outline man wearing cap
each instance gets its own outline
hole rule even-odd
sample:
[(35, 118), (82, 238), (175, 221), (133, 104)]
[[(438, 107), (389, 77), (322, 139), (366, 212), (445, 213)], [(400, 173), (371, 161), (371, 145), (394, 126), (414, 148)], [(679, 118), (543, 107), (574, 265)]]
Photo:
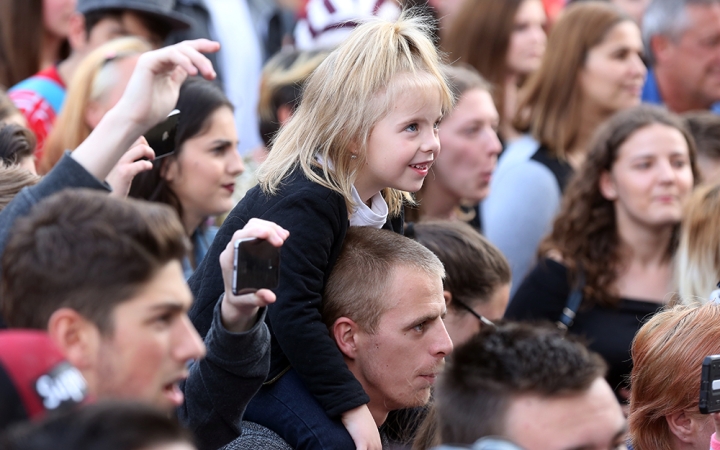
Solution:
[(188, 18), (174, 11), (175, 0), (78, 0), (77, 10), (70, 20), (68, 39), (71, 49), (70, 57), (40, 72), (10, 88), (8, 95), (25, 117), (29, 127), (37, 137), (36, 157), (39, 159), (45, 139), (49, 134), (56, 118), (60, 112), (65, 98), (66, 88), (80, 63), (89, 52), (112, 39), (125, 36), (135, 36), (145, 39), (155, 48), (160, 48), (171, 31), (189, 28), (190, 24)]

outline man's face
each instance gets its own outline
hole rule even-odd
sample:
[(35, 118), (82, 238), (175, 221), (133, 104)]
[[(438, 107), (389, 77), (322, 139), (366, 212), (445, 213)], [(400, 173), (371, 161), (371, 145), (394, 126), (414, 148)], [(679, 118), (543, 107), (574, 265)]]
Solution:
[(393, 271), (390, 285), (385, 297), (391, 306), (382, 314), (375, 335), (359, 331), (357, 345), (357, 358), (351, 363), (351, 369), (370, 397), (370, 406), (378, 405), (387, 411), (403, 408), (421, 406), (428, 402), (431, 389), (444, 364), (444, 357), (452, 351), (452, 344), (442, 320), (446, 310), (441, 279), (414, 267), (397, 266)]
[(551, 397), (542, 397), (533, 394), (521, 395), (512, 400), (506, 414), (504, 435), (526, 450), (608, 450), (622, 448), (627, 430), (626, 423), (623, 413), (610, 387), (603, 378), (597, 378), (588, 390), (582, 393)]
[(147, 28), (140, 15), (132, 11), (125, 11), (119, 16), (109, 16), (101, 20), (91, 29), (90, 33), (87, 37), (87, 44), (86, 51), (88, 52), (114, 39), (129, 36), (135, 36), (143, 39), (150, 43), (154, 50), (163, 46), (163, 39), (158, 34)]
[(687, 97), (687, 102), (694, 105), (698, 108), (708, 108), (711, 104), (720, 100), (720, 2), (706, 5), (690, 5), (686, 7), (689, 21), (687, 30), (674, 42), (668, 40), (667, 47), (659, 51), (656, 56), (659, 64), (663, 69), (672, 73), (672, 82), (678, 84), (677, 88), (679, 93)]
[(159, 407), (168, 409), (179, 406), (183, 401), (183, 395), (177, 385), (188, 376), (186, 365), (189, 360), (202, 358), (205, 353), (204, 345), (186, 314), (192, 302), (192, 295), (185, 281), (180, 262), (174, 260), (160, 270), (136, 297), (117, 306), (112, 315), (113, 327), (108, 336), (100, 336), (96, 365), (97, 397), (102, 398), (134, 399), (148, 402)]

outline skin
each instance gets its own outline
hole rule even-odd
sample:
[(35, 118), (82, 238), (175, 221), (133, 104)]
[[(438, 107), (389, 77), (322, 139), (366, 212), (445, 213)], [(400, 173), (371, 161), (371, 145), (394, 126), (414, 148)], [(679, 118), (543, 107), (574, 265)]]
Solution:
[(176, 442), (170, 443), (158, 444), (141, 450), (196, 450), (195, 446), (187, 442)]
[(115, 309), (113, 315), (114, 330), (108, 336), (98, 335), (96, 340), (97, 348), (94, 364), (97, 396), (103, 398), (131, 398), (142, 399), (168, 410), (181, 404), (185, 398), (177, 385), (188, 376), (186, 365), (189, 360), (202, 358), (205, 354), (205, 346), (187, 316), (193, 297), (184, 279), (181, 263), (173, 260), (158, 271), (134, 299), (119, 304)]
[(101, 20), (93, 28), (87, 38), (87, 47), (83, 50), (88, 52), (109, 41), (120, 37), (131, 36), (139, 37), (149, 42), (154, 49), (162, 48), (163, 42), (161, 37), (146, 27), (138, 13), (131, 11), (124, 11), (118, 18), (110, 17)]
[(514, 29), (511, 35), (507, 56), (507, 66), (516, 75), (528, 75), (539, 68), (542, 60), (546, 45), (546, 37), (545, 28), (547, 21), (544, 6), (540, 0), (526, 0), (519, 7), (515, 17)]
[(707, 156), (702, 154), (697, 154), (697, 162), (698, 168), (700, 172), (702, 181), (706, 183), (714, 183), (720, 181), (720, 160), (713, 158)]
[(109, 110), (115, 106), (120, 99), (128, 83), (139, 58), (139, 55), (132, 55), (107, 63), (111, 64), (112, 74), (108, 76), (114, 77), (114, 82), (109, 89), (101, 94), (99, 98), (88, 102), (86, 107), (85, 118), (87, 124), (91, 129), (95, 128), (102, 118)]
[[(439, 92), (429, 92), (422, 96), (415, 92), (405, 91), (400, 94), (394, 103), (390, 112), (376, 123), (371, 132), (366, 149), (364, 165), (360, 168), (354, 185), (363, 201), (367, 202), (374, 195), (387, 187), (409, 192), (416, 192), (421, 188), (425, 178), (441, 149), (438, 134), (439, 125), (442, 115), (442, 106)], [(416, 170), (411, 165), (422, 168)]]
[(505, 416), (505, 436), (526, 450), (607, 450), (625, 448), (624, 441), (627, 428), (625, 417), (610, 387), (604, 379), (598, 377), (585, 392), (547, 397), (530, 394), (519, 395), (511, 401)]
[(714, 3), (710, 5), (690, 5), (685, 9), (690, 23), (686, 30), (676, 39), (658, 35), (653, 37), (650, 45), (656, 60), (655, 71), (661, 95), (669, 109), (678, 113), (696, 109), (708, 109), (712, 104), (720, 99), (720, 4)]
[(46, 32), (56, 37), (64, 38), (69, 34), (70, 19), (74, 12), (76, 7), (77, 0), (43, 0), (43, 24)]
[[(447, 314), (444, 320), (446, 328), (455, 348), (464, 343), (475, 334), (479, 332), (483, 325), (477, 318), (461, 307), (452, 307), (452, 294), (448, 291), (444, 291), (445, 300), (449, 306)], [(468, 302), (468, 305), (476, 312), (491, 321), (501, 320), (503, 316), (510, 298), (510, 284), (506, 284), (496, 288), (488, 300), (484, 302), (480, 301)]]
[(341, 317), (333, 325), (333, 334), (348, 366), (370, 397), (368, 406), (377, 425), (381, 425), (391, 410), (425, 405), (429, 400), (432, 387), (444, 364), (444, 358), (451, 352), (453, 347), (443, 322), (446, 309), (440, 277), (430, 275), (415, 267), (398, 266), (393, 269), (392, 280), (385, 297), (396, 301), (382, 314), (375, 333), (367, 332), (349, 318)]
[(674, 450), (705, 450), (710, 448), (711, 435), (715, 432), (715, 423), (712, 416), (699, 413), (697, 407), (691, 410), (683, 410), (674, 412), (665, 416), (670, 432), (670, 447)]
[(190, 235), (205, 218), (227, 212), (234, 206), (232, 196), (235, 185), (235, 178), (244, 171), (242, 159), (237, 152), (238, 138), (232, 111), (227, 107), (220, 107), (209, 117), (207, 129), (198, 135), (192, 137), (184, 142), (178, 156), (168, 161), (164, 177), (173, 191), (178, 197), (183, 208), (183, 223)]
[(453, 110), (443, 122), (439, 136), (442, 150), (433, 168), (434, 177), (427, 181), (432, 184), (432, 189), (442, 190), (447, 196), (442, 203), (456, 206), (463, 200), (480, 201), (488, 195), (491, 176), (495, 169), (498, 156), (502, 149), (497, 133), (499, 117), (489, 92), (479, 89), (473, 89), (463, 94)]
[(583, 92), (583, 99), (591, 105), (596, 114), (609, 115), (620, 110), (639, 104), (643, 85), (646, 74), (646, 69), (641, 58), (643, 47), (639, 29), (633, 22), (625, 21), (614, 26), (607, 34), (601, 43), (590, 49), (584, 66), (580, 74), (580, 81)]

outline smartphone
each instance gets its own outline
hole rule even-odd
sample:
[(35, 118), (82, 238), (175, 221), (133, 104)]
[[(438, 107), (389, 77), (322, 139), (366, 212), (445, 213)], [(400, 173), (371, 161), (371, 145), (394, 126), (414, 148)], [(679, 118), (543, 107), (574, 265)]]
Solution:
[(155, 160), (157, 160), (173, 154), (175, 151), (175, 140), (180, 112), (178, 109), (171, 111), (167, 118), (152, 128), (144, 135), (149, 145), (155, 152)]
[(704, 358), (701, 375), (700, 397), (699, 408), (701, 413), (708, 414), (720, 411), (720, 355), (712, 355)]
[(235, 241), (234, 246), (234, 264), (232, 290), (234, 295), (238, 295), (255, 292), (260, 289), (274, 289), (278, 286), (280, 258), (280, 249), (274, 246), (264, 239), (248, 238)]

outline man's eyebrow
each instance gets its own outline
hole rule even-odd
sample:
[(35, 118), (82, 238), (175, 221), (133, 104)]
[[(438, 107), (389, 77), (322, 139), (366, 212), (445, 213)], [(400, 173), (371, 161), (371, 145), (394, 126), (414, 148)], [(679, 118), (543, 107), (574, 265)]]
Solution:
[(151, 312), (152, 311), (165, 310), (181, 312), (185, 310), (186, 308), (184, 304), (180, 302), (176, 301), (166, 301), (164, 302), (155, 304), (150, 307)]
[(411, 323), (412, 324), (411, 326), (431, 320), (432, 320), (441, 316), (442, 315), (435, 312), (431, 312), (417, 318), (413, 319)]

